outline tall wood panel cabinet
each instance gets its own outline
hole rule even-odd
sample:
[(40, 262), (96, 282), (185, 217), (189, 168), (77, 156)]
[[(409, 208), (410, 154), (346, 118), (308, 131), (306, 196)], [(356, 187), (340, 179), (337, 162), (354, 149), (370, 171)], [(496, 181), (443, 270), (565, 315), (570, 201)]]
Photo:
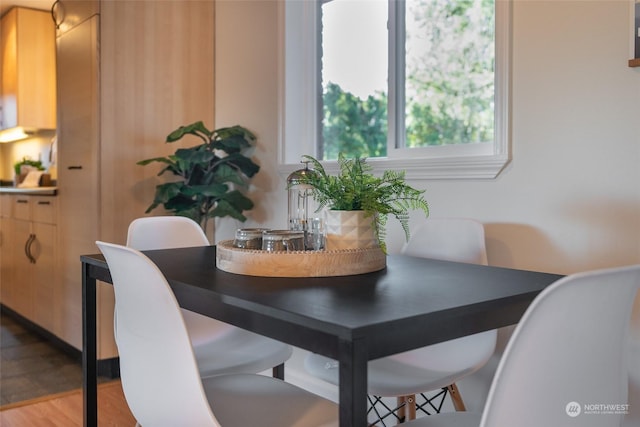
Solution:
[[(58, 335), (77, 348), (81, 347), (81, 280), (79, 255), (97, 252), (96, 239), (124, 244), (128, 225), (134, 218), (142, 216), (153, 199), (155, 187), (160, 181), (158, 168), (137, 166), (137, 160), (170, 154), (180, 145), (197, 145), (196, 140), (165, 145), (166, 136), (178, 126), (200, 120), (213, 126), (214, 106), (214, 1), (182, 2), (159, 2), (127, 0), (82, 1), (62, 0), (55, 6), (59, 21), (57, 38), (59, 111), (58, 120), (58, 224), (62, 281), (59, 303), (62, 308), (58, 321)], [(99, 332), (98, 341), (98, 359), (107, 359), (117, 354), (112, 338), (113, 294), (111, 285), (100, 284), (98, 291)]]
[[(82, 348), (82, 295), (79, 259), (81, 254), (97, 252), (94, 242), (98, 239), (99, 185), (99, 65), (98, 37), (99, 19), (97, 12), (78, 20), (73, 26), (62, 27), (61, 23), (76, 15), (74, 7), (80, 2), (65, 2), (57, 6), (65, 11), (59, 15), (57, 42), (58, 104), (58, 178), (60, 273), (60, 291), (55, 305), (59, 308), (57, 320), (57, 333), (64, 340), (78, 349)], [(98, 341), (109, 344), (111, 336)]]

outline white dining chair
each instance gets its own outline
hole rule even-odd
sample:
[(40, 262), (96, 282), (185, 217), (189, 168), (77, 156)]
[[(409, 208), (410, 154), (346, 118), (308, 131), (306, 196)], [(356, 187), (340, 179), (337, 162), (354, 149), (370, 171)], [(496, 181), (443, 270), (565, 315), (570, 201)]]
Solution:
[(105, 256), (113, 281), (117, 314), (116, 341), (120, 357), (121, 380), (126, 402), (139, 425), (158, 427), (192, 426), (197, 427), (246, 427), (250, 426), (273, 427), (314, 427), (338, 425), (338, 408), (336, 404), (281, 380), (258, 374), (227, 374), (201, 378), (187, 329), (176, 299), (165, 277), (155, 264), (142, 253), (132, 248), (98, 241), (97, 245)]
[(540, 293), (528, 308), (515, 329), (495, 374), (483, 413), (449, 413), (435, 414), (407, 423), (407, 427), (479, 427), (509, 426), (528, 427), (551, 426), (607, 427), (620, 426), (627, 407), (627, 371), (626, 348), (630, 318), (634, 297), (640, 287), (640, 265), (636, 265), (574, 274), (559, 280)]
[[(374, 397), (370, 398), (372, 409), (377, 411), (375, 404), (381, 402), (381, 397), (397, 397), (397, 408), (388, 408), (399, 421), (416, 418), (416, 394), (420, 393), (427, 403), (431, 401), (423, 392), (443, 389), (443, 394), (448, 393), (456, 410), (462, 411), (466, 409), (459, 390), (455, 382), (477, 371), (489, 360), (495, 349), (497, 332), (492, 330), (386, 357), (369, 362), (368, 367), (368, 393)], [(411, 233), (411, 238), (401, 250), (404, 255), (486, 265), (487, 259), (483, 225), (475, 220), (459, 218), (427, 219)], [(312, 353), (305, 358), (305, 367), (310, 374), (333, 384), (339, 384), (339, 371), (337, 362), (324, 356)], [(442, 404), (431, 406), (431, 410), (439, 410)], [(390, 414), (380, 413), (378, 418), (383, 418)], [(420, 286), (419, 278), (416, 278), (415, 286)]]
[[(291, 357), (292, 347), (285, 344), (182, 308), (182, 313), (194, 350), (202, 377), (232, 372), (257, 373), (271, 368), (275, 377), (284, 378), (284, 363)], [(131, 222), (128, 229), (127, 246), (139, 250), (148, 250), (202, 246), (208, 246), (209, 242), (203, 231), (197, 223), (189, 218), (177, 216), (140, 217)]]

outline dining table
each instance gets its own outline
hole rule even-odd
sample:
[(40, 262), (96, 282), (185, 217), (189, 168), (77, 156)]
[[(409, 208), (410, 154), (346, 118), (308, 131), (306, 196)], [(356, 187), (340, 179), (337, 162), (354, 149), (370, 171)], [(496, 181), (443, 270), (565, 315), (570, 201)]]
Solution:
[[(344, 427), (363, 427), (367, 425), (367, 361), (468, 335), (517, 323), (531, 302), (543, 289), (562, 277), (557, 274), (412, 257), (398, 254), (389, 254), (386, 258), (386, 266), (380, 270), (362, 274), (322, 277), (263, 277), (226, 272), (216, 267), (216, 246), (142, 251), (157, 265), (168, 281), (181, 307), (239, 327), (337, 360), (339, 364), (339, 426)], [(109, 268), (101, 254), (81, 255), (83, 282), (82, 312), (83, 326), (83, 417), (85, 426), (97, 426), (96, 280), (111, 283)]]

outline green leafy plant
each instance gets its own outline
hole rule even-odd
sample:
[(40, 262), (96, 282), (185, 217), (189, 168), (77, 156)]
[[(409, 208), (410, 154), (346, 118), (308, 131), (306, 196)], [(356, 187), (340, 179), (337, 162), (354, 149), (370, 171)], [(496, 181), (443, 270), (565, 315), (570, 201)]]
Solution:
[(406, 184), (404, 171), (384, 171), (382, 177), (376, 177), (371, 173), (372, 167), (366, 162), (366, 158), (357, 157), (350, 159), (340, 154), (338, 160), (340, 171), (337, 175), (329, 175), (319, 161), (311, 156), (303, 156), (311, 165), (315, 172), (304, 176), (301, 183), (311, 186), (314, 199), (318, 202), (319, 210), (326, 207), (336, 210), (363, 210), (367, 216), (375, 215), (375, 225), (378, 241), (382, 249), (386, 252), (386, 246), (385, 242), (387, 217), (391, 215), (399, 221), (405, 233), (406, 240), (410, 238), (409, 221), (409, 210), (422, 210), (427, 217), (429, 213), (429, 206), (424, 197), (425, 190), (418, 190)]
[(22, 166), (29, 166), (34, 167), (38, 170), (43, 170), (45, 169), (42, 164), (43, 163), (39, 160), (32, 160), (25, 157), (22, 160), (14, 164), (14, 171), (16, 175), (20, 175)]
[(202, 139), (202, 144), (188, 148), (178, 148), (173, 155), (148, 159), (136, 162), (140, 165), (147, 165), (154, 162), (159, 162), (167, 165), (158, 173), (158, 177), (166, 172), (181, 177), (179, 181), (163, 183), (157, 186), (153, 202), (146, 211), (147, 214), (160, 205), (176, 215), (189, 217), (199, 223), (205, 231), (209, 218), (230, 216), (241, 221), (247, 220), (243, 212), (253, 208), (253, 202), (236, 187), (248, 187), (249, 180), (259, 171), (259, 166), (244, 154), (254, 143), (255, 137), (251, 132), (240, 126), (222, 128), (211, 131), (205, 127), (202, 121), (180, 127), (167, 136), (166, 142), (171, 143), (179, 140), (188, 134)]

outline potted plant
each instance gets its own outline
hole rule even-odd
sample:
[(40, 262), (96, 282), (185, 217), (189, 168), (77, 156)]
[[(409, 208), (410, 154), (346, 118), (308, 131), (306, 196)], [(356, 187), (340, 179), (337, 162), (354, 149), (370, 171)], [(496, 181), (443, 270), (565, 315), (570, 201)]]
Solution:
[[(33, 160), (24, 156), (23, 159), (18, 162), (14, 163), (14, 173), (15, 171), (14, 180), (14, 185), (16, 186), (24, 181), (27, 174), (30, 170), (44, 171), (45, 169), (41, 161), (39, 160)], [(46, 181), (48, 182), (48, 178)]]
[[(405, 172), (386, 170), (380, 178), (371, 173), (372, 167), (366, 163), (366, 158), (357, 157), (349, 160), (340, 154), (338, 161), (340, 172), (336, 175), (328, 175), (319, 161), (311, 156), (302, 157), (310, 163), (315, 172), (304, 177), (304, 183), (312, 187), (312, 194), (321, 209), (327, 207), (326, 246), (328, 250), (378, 245), (386, 252), (385, 238), (387, 217), (391, 215), (399, 221), (408, 240), (410, 235), (408, 219), (410, 210), (421, 210), (428, 217), (429, 207), (424, 197), (425, 190), (414, 189), (405, 182)], [(346, 242), (339, 236), (344, 233), (364, 234), (363, 242), (356, 242), (360, 238), (356, 236), (347, 237)]]
[(211, 131), (205, 127), (201, 120), (192, 124), (180, 127), (168, 135), (166, 139), (167, 143), (175, 142), (187, 135), (192, 135), (201, 139), (202, 143), (193, 147), (177, 149), (174, 154), (164, 157), (158, 157), (140, 161), (136, 164), (143, 165), (158, 162), (167, 164), (157, 175), (169, 172), (181, 178), (176, 181), (164, 183), (157, 186), (153, 202), (144, 213), (149, 213), (159, 205), (163, 205), (165, 209), (177, 215), (189, 217), (198, 222), (205, 231), (209, 218), (230, 216), (241, 221), (247, 220), (243, 212), (253, 208), (253, 202), (236, 187), (248, 187), (249, 180), (259, 171), (259, 166), (244, 154), (254, 143), (255, 137), (251, 132), (240, 126), (222, 128)]

